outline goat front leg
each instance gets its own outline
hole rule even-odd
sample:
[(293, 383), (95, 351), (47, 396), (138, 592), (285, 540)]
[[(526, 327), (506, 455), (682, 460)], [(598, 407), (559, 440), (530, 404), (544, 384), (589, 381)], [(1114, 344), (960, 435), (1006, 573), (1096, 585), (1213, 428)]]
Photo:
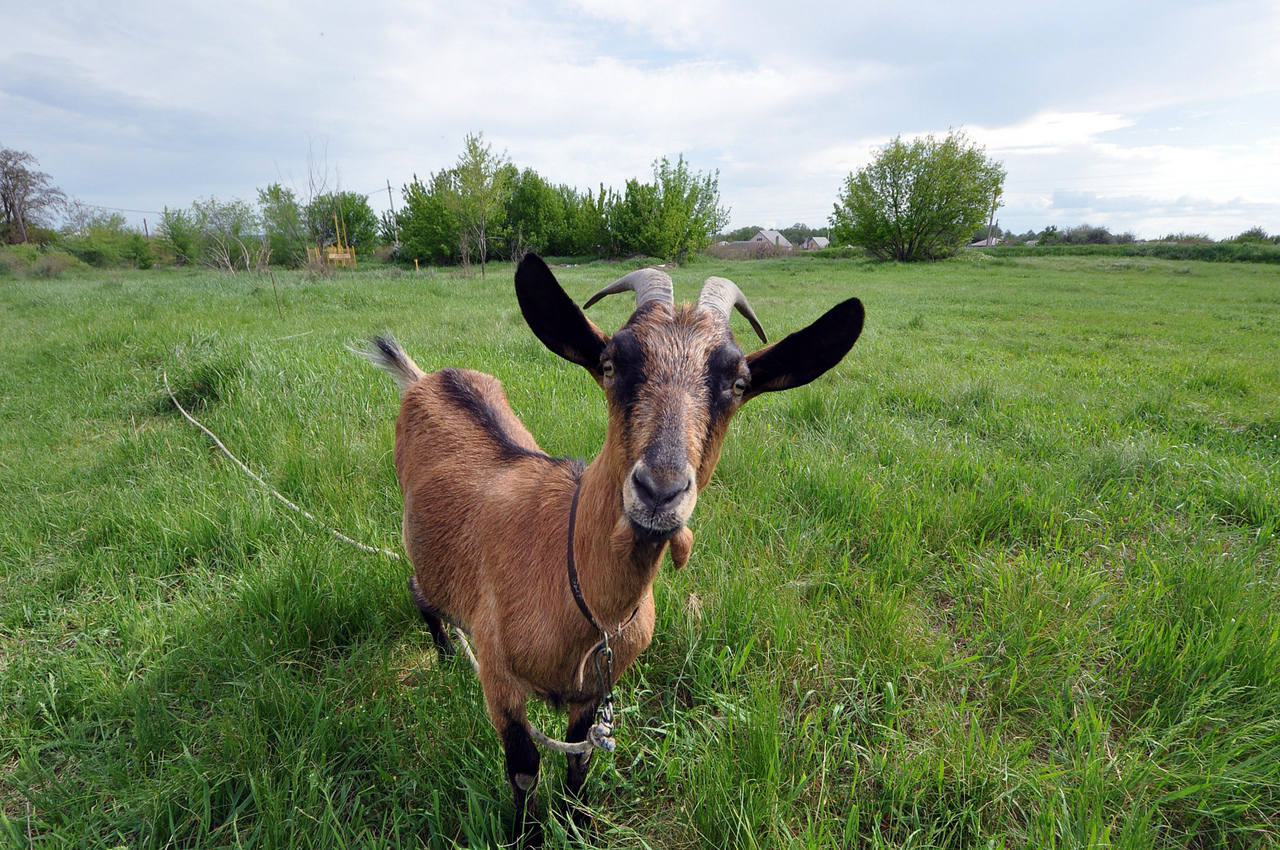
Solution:
[(540, 755), (530, 733), (525, 704), (526, 696), (505, 682), (486, 675), (487, 670), (481, 662), (481, 682), (490, 716), (504, 748), (507, 777), (512, 790), (515, 813), (514, 836), (517, 841), (528, 840), (535, 844), (540, 843), (540, 828), (537, 821), (536, 788), (539, 776)]
[[(574, 822), (580, 827), (585, 828), (591, 826), (591, 818), (578, 804), (581, 800), (581, 791), (588, 773), (592, 754), (591, 749), (581, 754), (567, 754), (566, 789)], [(569, 743), (576, 743), (586, 740), (590, 729), (594, 722), (599, 703), (598, 699), (587, 702), (571, 704), (569, 712), (569, 722), (565, 740)]]

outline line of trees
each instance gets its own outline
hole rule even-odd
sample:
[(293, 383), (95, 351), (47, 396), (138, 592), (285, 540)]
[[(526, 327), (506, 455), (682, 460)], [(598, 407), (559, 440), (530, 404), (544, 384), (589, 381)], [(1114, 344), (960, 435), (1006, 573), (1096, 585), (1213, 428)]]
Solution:
[[(6, 269), (20, 260), (30, 265), (43, 252), (51, 269), (80, 261), (97, 266), (200, 265), (232, 273), (271, 266), (300, 267), (310, 262), (308, 249), (341, 243), (366, 256), (383, 247), (386, 259), (434, 264), (480, 264), (482, 275), (489, 258), (517, 258), (529, 250), (560, 257), (610, 257), (642, 255), (680, 262), (719, 239), (746, 239), (762, 228), (751, 226), (723, 234), (729, 211), (720, 204), (718, 172), (695, 172), (682, 156), (655, 160), (652, 180), (629, 179), (621, 191), (603, 186), (585, 191), (563, 184), (553, 184), (531, 169), (521, 170), (474, 133), (453, 166), (403, 185), (401, 206), (378, 219), (364, 194), (329, 189), (327, 171), (308, 160), (309, 176), (304, 195), (277, 182), (257, 191), (257, 201), (197, 199), (189, 207), (163, 210), (153, 236), (130, 227), (121, 213), (78, 203), (57, 188), (32, 155), (0, 146), (0, 245), (24, 244), (1, 258)], [(964, 243), (994, 236), (1009, 244), (1036, 242), (1042, 246), (1121, 245), (1136, 241), (1134, 235), (1089, 225), (1017, 235), (1000, 229), (996, 218), (1005, 176), (1003, 166), (957, 131), (940, 140), (931, 135), (908, 142), (895, 137), (864, 168), (847, 176), (826, 230), (798, 224), (780, 231), (794, 244), (811, 235), (828, 235), (834, 245), (856, 245), (875, 258), (902, 261), (937, 259), (954, 255)], [(1280, 244), (1280, 237), (1254, 227), (1226, 242), (1262, 245)], [(1200, 234), (1172, 234), (1156, 241), (1187, 244), (1214, 241)]]
[[(595, 191), (553, 184), (531, 169), (518, 170), (504, 153), (497, 154), (480, 134), (471, 134), (455, 166), (405, 184), (400, 207), (379, 219), (362, 193), (327, 190), (327, 175), (313, 169), (304, 195), (277, 182), (259, 190), (256, 203), (238, 199), (199, 198), (187, 207), (164, 209), (154, 229), (155, 240), (131, 229), (119, 213), (69, 202), (29, 154), (0, 148), (0, 237), (5, 242), (57, 242), (62, 249), (90, 264), (149, 266), (157, 260), (176, 265), (200, 265), (232, 273), (275, 266), (298, 267), (308, 263), (307, 246), (327, 246), (339, 241), (365, 256), (386, 245), (389, 258), (435, 264), (480, 264), (482, 273), (489, 258), (515, 258), (530, 250), (556, 256), (611, 257), (639, 254), (679, 261), (706, 247), (728, 220), (728, 210), (720, 205), (718, 172), (703, 174), (692, 169), (681, 154), (674, 162), (664, 156), (653, 164), (653, 181), (629, 180), (621, 192), (602, 185)], [(58, 213), (64, 213), (62, 232), (51, 229)]]
[(621, 256), (638, 254), (679, 261), (708, 246), (716, 233), (728, 223), (729, 211), (720, 205), (717, 171), (706, 175), (692, 170), (681, 154), (673, 164), (666, 156), (654, 162), (652, 183), (631, 178), (621, 192), (603, 186), (586, 192), (564, 184), (553, 184), (531, 169), (520, 170), (477, 135), (467, 135), (463, 153), (454, 166), (421, 179), (417, 175), (402, 189), (403, 205), (397, 212), (384, 218), (384, 228), (399, 244), (399, 257), (437, 264), (482, 262), (490, 256), (517, 257), (529, 250), (556, 256)]
[(717, 241), (735, 242), (749, 240), (762, 230), (775, 230), (787, 239), (791, 244), (796, 245), (800, 244), (810, 237), (820, 236), (829, 237), (829, 228), (824, 227), (814, 228), (802, 223), (795, 223), (789, 227), (767, 228), (760, 225), (753, 225), (741, 227), (717, 235)]
[(307, 263), (307, 247), (343, 243), (366, 255), (380, 244), (380, 224), (363, 194), (341, 191), (325, 192), (303, 202), (292, 189), (275, 182), (259, 192), (256, 206), (241, 199), (222, 201), (213, 197), (195, 200), (189, 208), (164, 209), (157, 227), (158, 244), (168, 260), (176, 265), (200, 265), (233, 273), (242, 270), (263, 269), (270, 265), (297, 268)]

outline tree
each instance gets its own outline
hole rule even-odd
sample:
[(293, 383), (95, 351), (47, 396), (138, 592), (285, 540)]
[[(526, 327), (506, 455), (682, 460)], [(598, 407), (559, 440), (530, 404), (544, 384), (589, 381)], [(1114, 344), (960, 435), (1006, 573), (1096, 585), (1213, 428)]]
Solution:
[(1280, 236), (1270, 236), (1262, 226), (1255, 226), (1240, 233), (1228, 241), (1239, 243), (1251, 243), (1255, 244), (1276, 243), (1280, 243)]
[(1072, 227), (1059, 234), (1058, 241), (1065, 244), (1080, 245), (1099, 245), (1114, 244), (1119, 240), (1104, 226), (1095, 226), (1086, 223)]
[(613, 189), (607, 189), (601, 184), (596, 194), (589, 190), (584, 194), (566, 185), (559, 186), (557, 191), (565, 203), (565, 230), (558, 241), (554, 239), (548, 251), (553, 254), (573, 256), (600, 256), (613, 255), (615, 240), (609, 224), (613, 209), (621, 200)]
[(483, 133), (466, 135), (463, 152), (451, 174), (453, 183), (451, 192), (445, 195), (446, 201), (452, 208), (459, 224), (459, 245), (464, 266), (469, 266), (472, 249), (479, 256), (484, 277), (490, 236), (502, 228), (513, 169), (505, 154), (494, 154), (490, 145), (484, 144)]
[(654, 162), (654, 183), (642, 183), (634, 179), (628, 181), (620, 204), (615, 207), (612, 223), (619, 249), (682, 262), (691, 254), (708, 246), (715, 235), (728, 223), (729, 211), (719, 205), (718, 171), (705, 175), (691, 171), (681, 154), (673, 165), (666, 156)]
[(157, 232), (161, 245), (172, 254), (177, 264), (196, 263), (235, 274), (240, 269), (261, 268), (266, 265), (270, 253), (269, 242), (263, 237), (261, 221), (251, 204), (239, 199), (223, 202), (211, 197), (206, 200), (194, 201), (190, 210), (171, 210), (166, 207), (161, 217)]
[(448, 171), (431, 175), (425, 183), (416, 176), (402, 190), (403, 206), (396, 212), (396, 221), (401, 241), (400, 257), (434, 264), (444, 264), (454, 262), (458, 256), (459, 228), (455, 213), (445, 198), (453, 189), (453, 181)]
[(524, 169), (511, 182), (511, 190), (507, 201), (505, 226), (510, 257), (518, 259), (529, 250), (547, 254), (556, 236), (566, 230), (566, 204), (561, 194), (552, 186), (531, 169)]
[(292, 189), (284, 187), (278, 182), (270, 185), (265, 189), (258, 190), (258, 204), (261, 221), (270, 247), (270, 255), (272, 263), (294, 268), (301, 266), (305, 260), (308, 241), (308, 232), (303, 207)]
[(367, 197), (359, 193), (339, 191), (317, 195), (305, 208), (305, 216), (311, 237), (319, 245), (335, 244), (341, 236), (342, 244), (351, 245), (360, 253), (370, 253), (378, 243), (380, 226), (378, 218), (369, 205)]
[(734, 230), (718, 234), (718, 238), (728, 242), (735, 242), (746, 241), (752, 238), (758, 232), (765, 229), (764, 226), (752, 225), (737, 228)]
[(835, 241), (860, 246), (877, 258), (903, 261), (935, 259), (954, 255), (972, 232), (985, 225), (999, 204), (1005, 173), (1001, 163), (987, 157), (983, 149), (970, 143), (964, 133), (956, 130), (940, 141), (931, 134), (907, 144), (898, 137), (878, 153), (867, 167), (848, 176), (830, 220)]
[(60, 189), (51, 185), (49, 175), (35, 169), (40, 164), (31, 154), (0, 146), (0, 244), (13, 244), (29, 242), (29, 229), (33, 226), (49, 224), (51, 216), (66, 203), (66, 196)]
[(829, 233), (828, 228), (812, 228), (803, 223), (797, 223), (788, 228), (779, 228), (779, 232), (785, 237), (794, 245), (799, 245), (809, 238), (816, 236), (828, 237)]
[(642, 183), (636, 178), (627, 181), (620, 202), (611, 209), (610, 226), (621, 253), (638, 254), (655, 257), (665, 257), (668, 245), (662, 230), (663, 224), (658, 189), (654, 184)]

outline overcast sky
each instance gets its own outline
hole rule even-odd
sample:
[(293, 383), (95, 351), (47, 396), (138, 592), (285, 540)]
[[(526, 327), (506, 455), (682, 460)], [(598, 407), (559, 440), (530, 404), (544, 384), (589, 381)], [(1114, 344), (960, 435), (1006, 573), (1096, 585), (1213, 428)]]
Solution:
[(825, 225), (845, 177), (887, 141), (962, 128), (1008, 169), (1001, 226), (1019, 232), (1088, 223), (1152, 239), (1171, 232), (1199, 232), (1223, 239), (1255, 225), (1280, 233), (1280, 4), (1273, 0), (1013, 3), (924, 0), (759, 3), (754, 0), (545, 0), (538, 2), (403, 0), (243, 2), (0, 0), (0, 145), (30, 152), (63, 191), (87, 203), (129, 210), (132, 223), (203, 197), (256, 199), (256, 190), (278, 180), (305, 193), (310, 173), (327, 170), (331, 185), (367, 194), (379, 212), (407, 181), (453, 165), (469, 132), (478, 132), (517, 166), (583, 189), (651, 178), (655, 158), (683, 154), (696, 171), (718, 171), (722, 203), (731, 209), (732, 226)]

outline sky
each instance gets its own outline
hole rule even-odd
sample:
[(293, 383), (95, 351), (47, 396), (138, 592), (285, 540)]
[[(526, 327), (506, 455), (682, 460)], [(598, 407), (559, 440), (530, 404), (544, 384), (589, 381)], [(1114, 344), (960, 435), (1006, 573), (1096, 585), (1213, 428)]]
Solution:
[(469, 0), (364, 0), (360, 3), (143, 0), (109, 4), (70, 0), (0, 0), (0, 146), (31, 153), (56, 186), (84, 203), (123, 211), (133, 225), (204, 198), (256, 200), (258, 190), (278, 181), (305, 196), (313, 182), (368, 195), (375, 212), (399, 202), (404, 183), (454, 165), (468, 133), (476, 133), (518, 167), (583, 190), (652, 178), (655, 159), (682, 155), (695, 171), (718, 174), (721, 201), (733, 226), (825, 225), (846, 179), (890, 140), (962, 130), (1007, 170), (1000, 226), (1018, 233), (1087, 223), (1151, 239), (1174, 233), (1202, 233), (1221, 240), (1256, 226), (1280, 234), (1280, 4), (1274, 0), (1035, 3), (922, 0), (760, 3), (755, 0)]

